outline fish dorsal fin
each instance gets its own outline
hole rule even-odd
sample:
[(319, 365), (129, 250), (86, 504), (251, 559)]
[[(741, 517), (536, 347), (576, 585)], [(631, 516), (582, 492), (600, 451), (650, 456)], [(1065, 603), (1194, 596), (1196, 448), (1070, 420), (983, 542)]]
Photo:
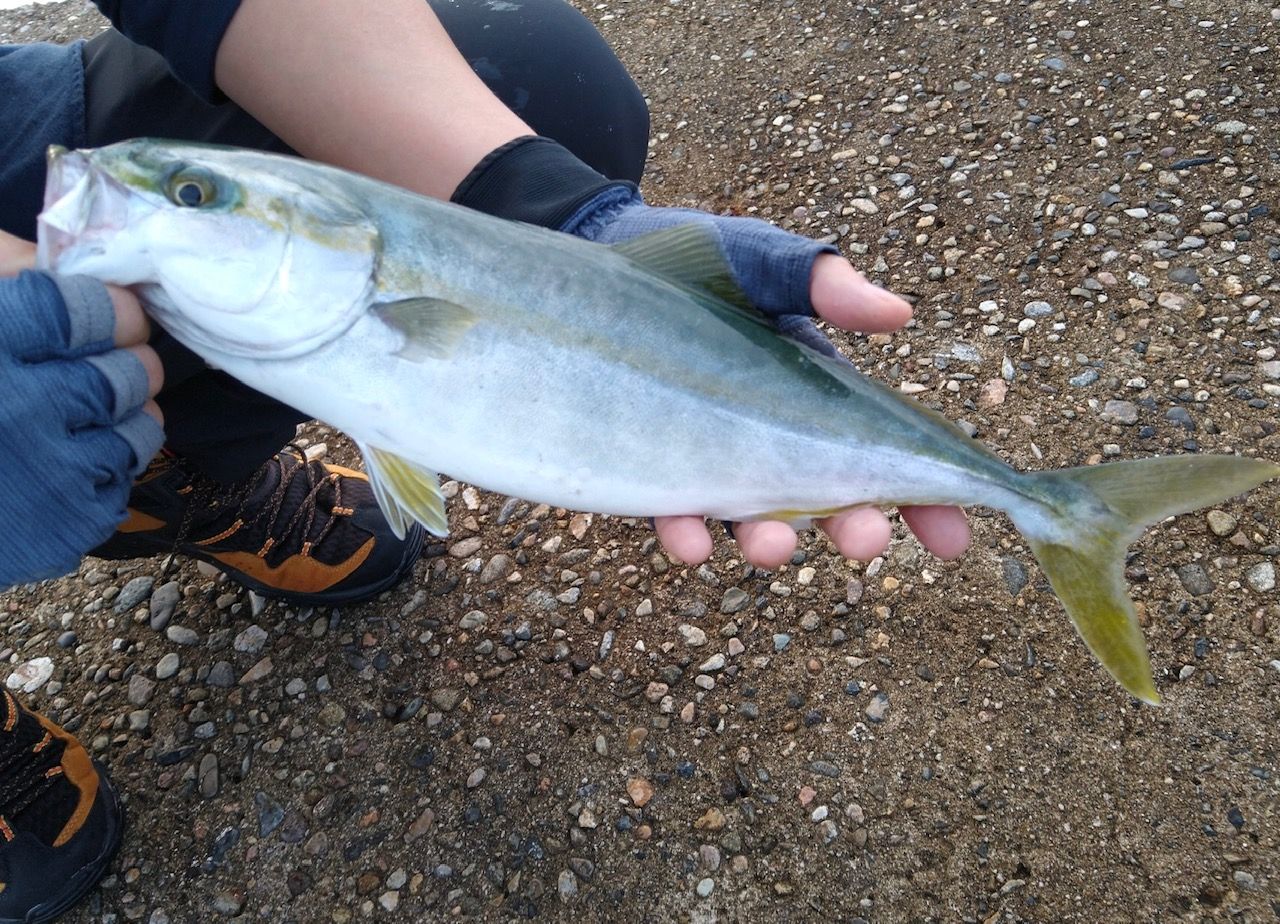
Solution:
[(717, 231), (711, 225), (692, 223), (648, 233), (612, 246), (613, 250), (627, 257), (648, 270), (697, 293), (704, 293), (763, 320), (764, 316), (752, 305), (735, 280), (724, 254)]
[(465, 307), (444, 299), (429, 297), (415, 297), (372, 306), (373, 313), (385, 323), (403, 335), (405, 343), (396, 354), (415, 363), (428, 358), (439, 359), (447, 358), (460, 339), (476, 320), (476, 315)]
[(396, 454), (358, 443), (376, 499), (397, 538), (403, 538), (411, 522), (418, 521), (434, 536), (443, 537), (448, 535), (449, 525), (437, 474)]

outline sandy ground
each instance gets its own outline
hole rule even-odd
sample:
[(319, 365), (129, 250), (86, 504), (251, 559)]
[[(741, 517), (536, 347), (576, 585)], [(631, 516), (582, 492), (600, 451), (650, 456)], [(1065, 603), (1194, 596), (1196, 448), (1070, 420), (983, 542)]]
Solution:
[[(644, 524), (531, 506), (456, 486), (450, 543), (430, 549), (412, 582), (369, 605), (334, 613), (256, 606), (233, 586), (184, 567), (172, 592), (151, 594), (160, 562), (85, 563), (77, 576), (0, 596), (1, 661), (52, 660), (53, 677), (27, 700), (78, 730), (127, 795), (133, 825), (115, 872), (69, 921), (608, 920), (884, 921), (1270, 921), (1280, 916), (1278, 487), (1153, 527), (1126, 562), (1165, 706), (1150, 709), (1126, 697), (1086, 653), (1019, 536), (1002, 516), (974, 510), (974, 548), (958, 563), (938, 563), (901, 532), (885, 559), (853, 566), (811, 535), (793, 564), (768, 574), (743, 565), (728, 542), (699, 570), (667, 561)], [(863, 369), (937, 407), (1020, 468), (1046, 468), (1175, 452), (1234, 452), (1280, 459), (1276, 202), (1276, 8), (1208, 0), (1006, 3), (610, 0), (588, 9), (652, 100), (654, 140), (645, 191), (650, 201), (750, 213), (832, 241), (876, 280), (916, 299), (917, 321), (896, 336), (836, 338)], [(0, 42), (66, 38), (98, 28), (77, 2), (0, 14)], [(314, 427), (306, 435), (342, 453), (337, 437)]]

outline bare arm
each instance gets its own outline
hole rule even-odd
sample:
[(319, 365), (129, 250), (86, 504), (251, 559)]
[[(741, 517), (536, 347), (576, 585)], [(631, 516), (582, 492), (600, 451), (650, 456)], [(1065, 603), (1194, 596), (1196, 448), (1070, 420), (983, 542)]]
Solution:
[(422, 0), (386, 0), (354, 6), (344, 0), (243, 0), (219, 47), (214, 69), (219, 88), (301, 153), (446, 200), (468, 172), (491, 150), (532, 130), (493, 95), (465, 61), (427, 3)]

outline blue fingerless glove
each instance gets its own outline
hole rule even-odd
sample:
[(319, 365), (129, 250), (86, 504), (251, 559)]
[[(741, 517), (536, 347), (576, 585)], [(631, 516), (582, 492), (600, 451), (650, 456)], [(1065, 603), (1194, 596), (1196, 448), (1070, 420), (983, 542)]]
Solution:
[(162, 446), (163, 434), (158, 422), (140, 410), (147, 397), (147, 373), (136, 355), (113, 347), (114, 309), (103, 284), (81, 277), (59, 277), (27, 271), (16, 278), (0, 279), (0, 504), (6, 515), (0, 534), (0, 587), (57, 576), (75, 569), (84, 553), (106, 540), (124, 518), (132, 481)]
[(559, 230), (596, 242), (613, 245), (648, 233), (691, 223), (707, 224), (715, 229), (732, 275), (749, 301), (772, 319), (780, 332), (830, 356), (839, 354), (813, 324), (809, 293), (813, 263), (822, 253), (839, 253), (835, 247), (787, 232), (758, 219), (716, 215), (696, 210), (647, 206), (633, 183), (607, 180), (553, 140), (529, 136), (509, 142), (483, 159), (452, 195), (453, 201), (488, 213)]

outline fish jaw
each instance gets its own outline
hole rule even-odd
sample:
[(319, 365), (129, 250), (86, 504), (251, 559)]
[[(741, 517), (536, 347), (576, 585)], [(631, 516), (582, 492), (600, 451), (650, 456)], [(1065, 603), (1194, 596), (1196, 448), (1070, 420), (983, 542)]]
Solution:
[(37, 266), (50, 271), (91, 276), (112, 284), (131, 285), (148, 281), (154, 270), (138, 234), (123, 235), (124, 228), (143, 226), (155, 208), (96, 166), (86, 153), (53, 146), (48, 151), (48, 173), (43, 210), (38, 217)]

